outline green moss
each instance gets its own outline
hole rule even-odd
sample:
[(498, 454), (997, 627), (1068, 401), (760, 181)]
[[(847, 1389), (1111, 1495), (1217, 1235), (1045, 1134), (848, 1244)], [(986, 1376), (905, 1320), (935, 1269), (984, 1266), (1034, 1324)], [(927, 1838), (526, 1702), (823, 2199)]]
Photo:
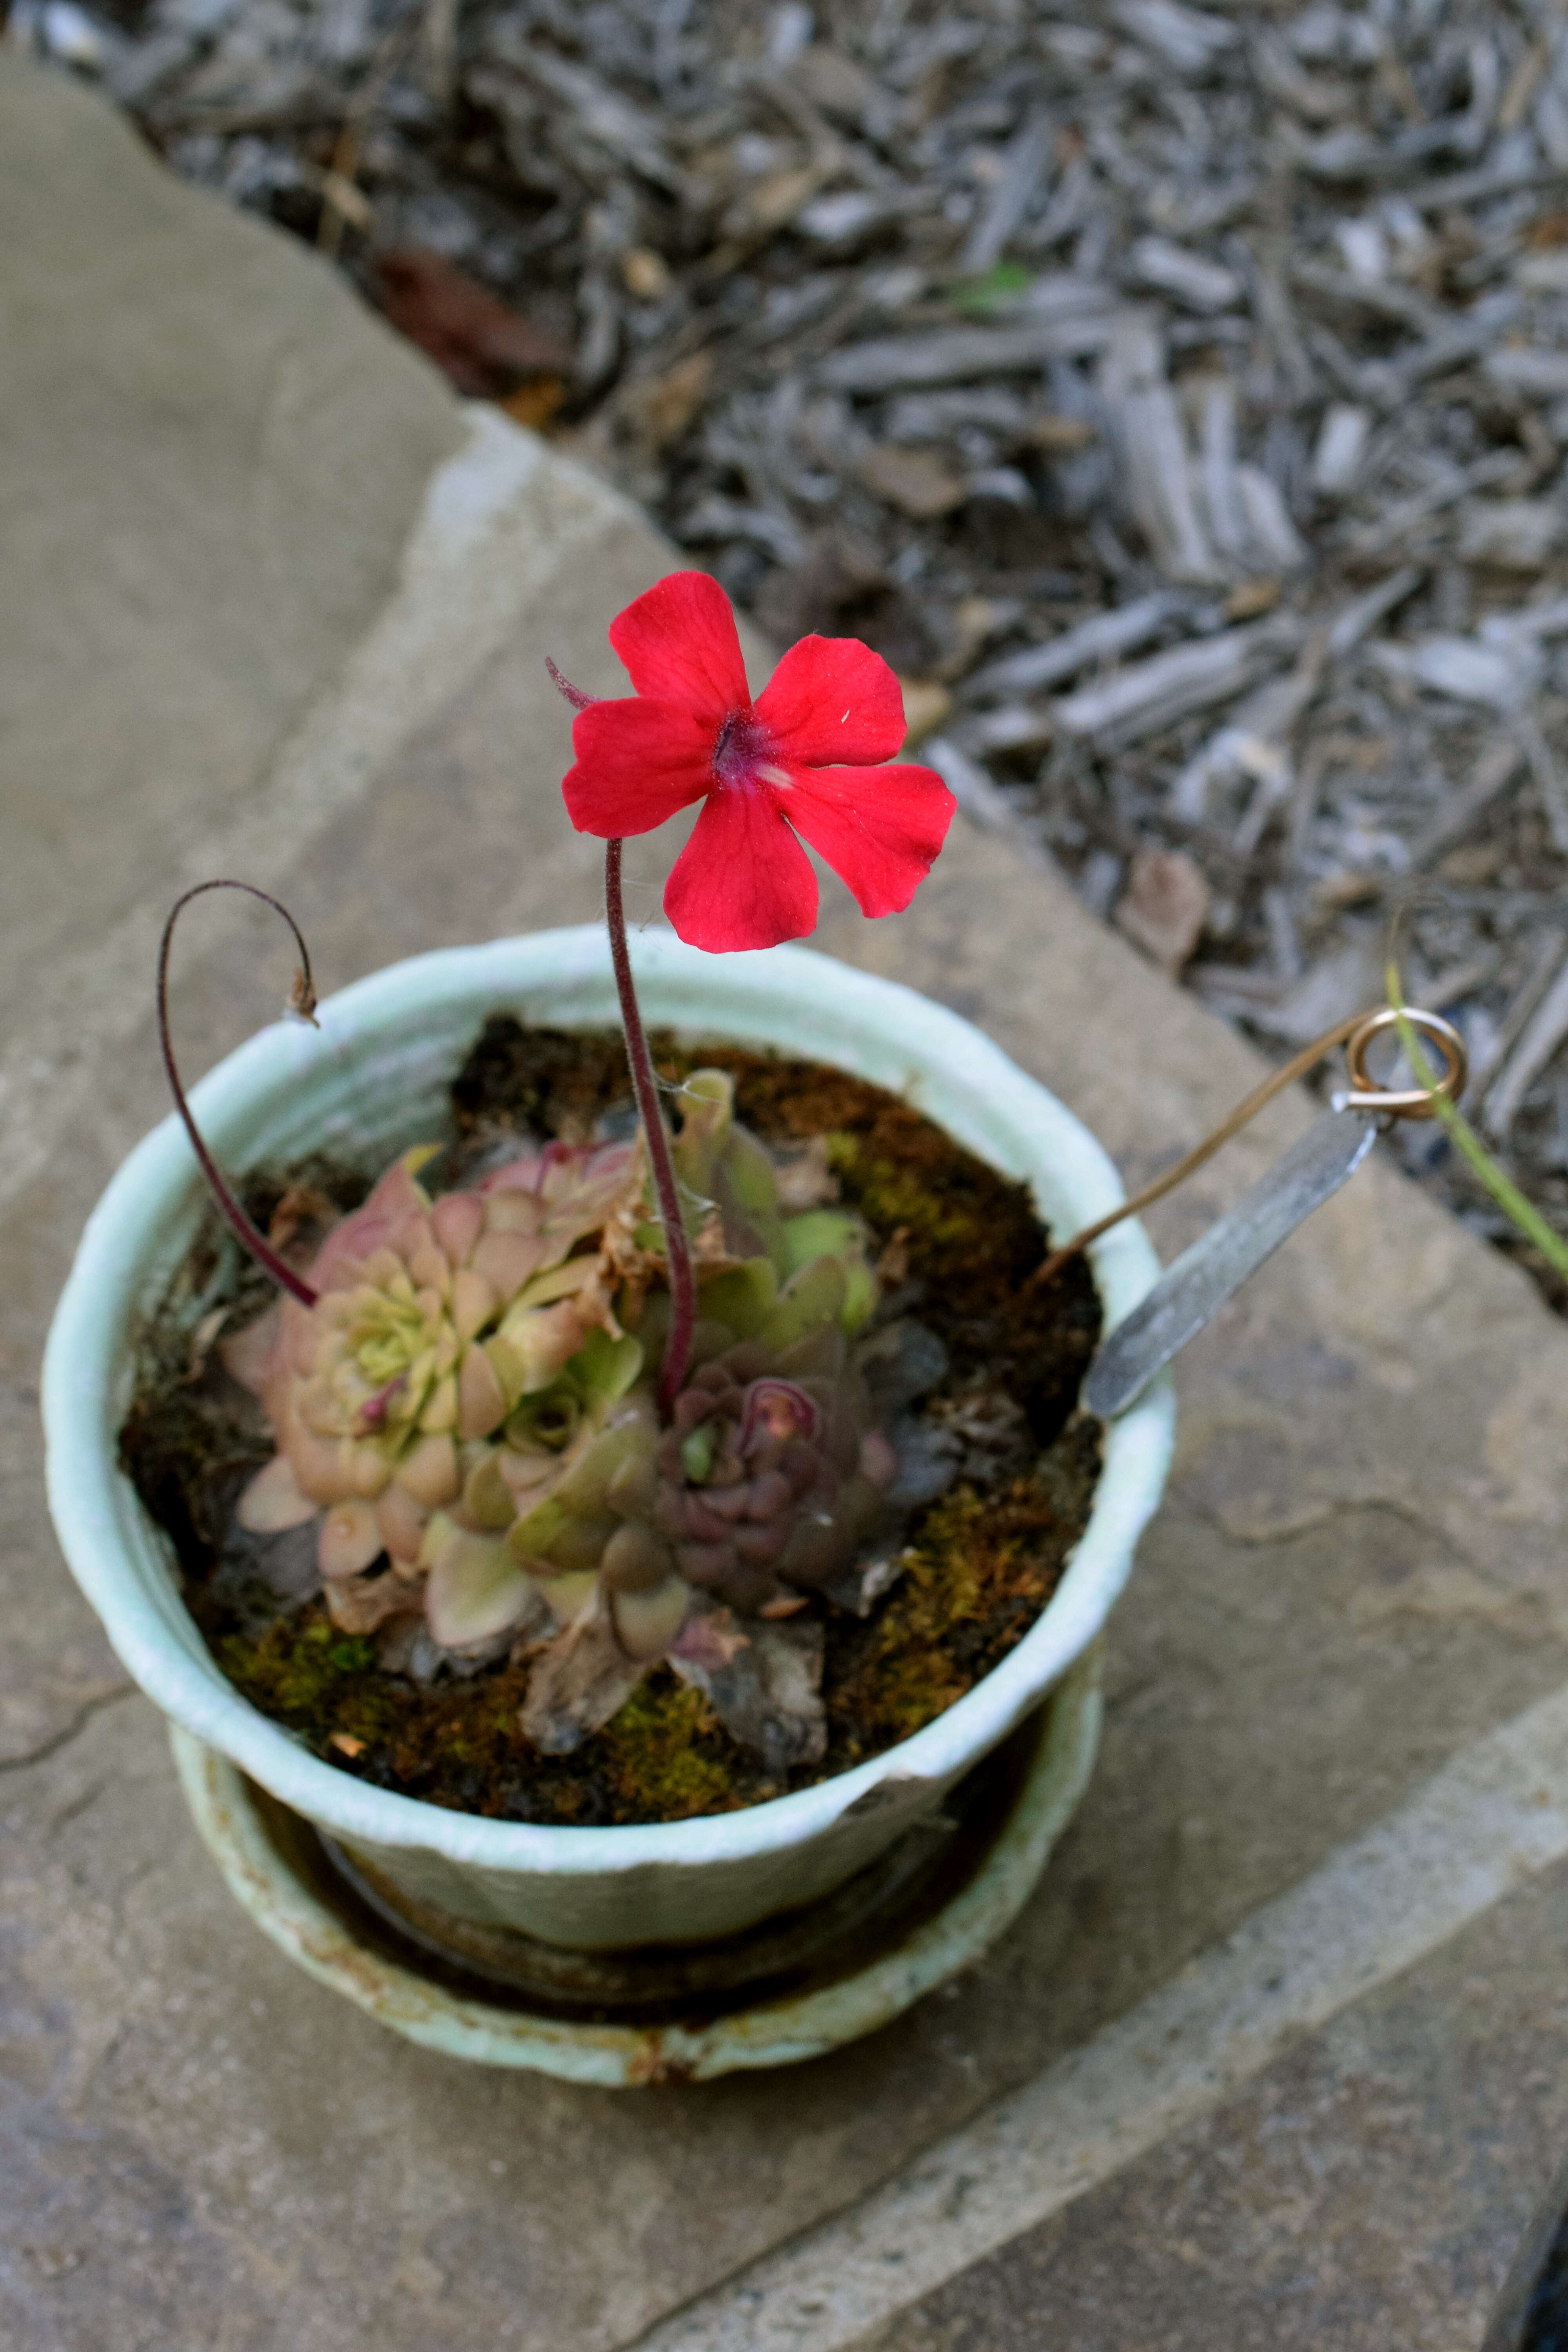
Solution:
[[(510, 1673), (468, 1684), (442, 1684), (419, 1696), (405, 1692), (386, 1743), (400, 1780), (431, 1796), (447, 1787), (484, 1789), (485, 1798), (466, 1800), (474, 1810), (495, 1810), (498, 1789), (515, 1769), (520, 1745), (517, 1717), (521, 1696), (519, 1677)], [(353, 1700), (342, 1717), (345, 1728), (359, 1731)]]
[(606, 1775), (630, 1819), (675, 1820), (731, 1809), (736, 1804), (732, 1749), (705, 1696), (666, 1671), (655, 1671), (634, 1693), (602, 1732)]
[(932, 1506), (905, 1555), (905, 1573), (842, 1667), (830, 1675), (829, 1712), (844, 1762), (858, 1760), (918, 1731), (973, 1686), (1026, 1633), (1058, 1581), (1068, 1549), (1082, 1526), (1100, 1456), (1094, 1432), (1088, 1428), (1064, 1441), (1047, 1467), (991, 1496), (961, 1486)]
[(258, 1636), (231, 1635), (221, 1643), (218, 1659), (226, 1675), (257, 1700), (293, 1718), (312, 1716), (334, 1693), (346, 1670), (334, 1654), (349, 1648), (324, 1617), (300, 1627), (279, 1620)]
[(317, 1739), (339, 1728), (361, 1738), (380, 1737), (385, 1728), (387, 1706), (383, 1691), (366, 1679), (375, 1674), (374, 1646), (366, 1639), (343, 1635), (319, 1609), (274, 1622), (258, 1635), (230, 1634), (218, 1644), (218, 1660), (226, 1674), (254, 1704)]
[(829, 1164), (845, 1183), (847, 1193), (872, 1226), (887, 1235), (900, 1231), (919, 1254), (974, 1250), (985, 1242), (987, 1222), (979, 1202), (954, 1199), (932, 1189), (929, 1176), (875, 1156), (854, 1136), (841, 1131), (826, 1138)]

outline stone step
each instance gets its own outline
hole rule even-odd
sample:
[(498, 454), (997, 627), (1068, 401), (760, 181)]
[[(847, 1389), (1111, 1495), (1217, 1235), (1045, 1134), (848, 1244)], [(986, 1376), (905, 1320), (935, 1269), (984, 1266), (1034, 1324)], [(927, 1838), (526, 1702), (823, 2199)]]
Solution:
[[(235, 870), (283, 893), (309, 930), (323, 990), (418, 949), (595, 914), (599, 856), (563, 818), (570, 719), (542, 675), (546, 652), (589, 690), (616, 688), (606, 621), (676, 559), (616, 493), (489, 411), (468, 411), (303, 248), (174, 183), (98, 100), (61, 78), (0, 58), (0, 508), (9, 560), (1, 593), (0, 950), (9, 1002), (0, 1213), (0, 1399), (6, 1468), (0, 1724), (11, 1966), (4, 2336), (22, 2352), (136, 2343), (426, 2352), (484, 2344), (612, 2352), (699, 2295), (715, 2343), (747, 2344), (745, 2265), (865, 2200), (890, 2173), (1179, 1983), (1184, 1969), (1383, 1823), (1397, 1849), (1405, 1801), (1568, 1677), (1568, 1336), (1527, 1283), (1379, 1160), (1296, 1238), (1183, 1360), (1177, 1475), (1113, 1628), (1106, 1749), (1088, 1801), (1024, 1920), (959, 1988), (830, 2065), (634, 2098), (472, 2074), (389, 2038), (289, 1969), (231, 1906), (184, 1821), (158, 1721), (124, 1683), (58, 1563), (42, 1506), (34, 1366), (80, 1223), (119, 1157), (165, 1108), (150, 1013), (152, 954), (164, 909), (184, 880)], [(883, 2298), (890, 2348), (1024, 2342), (1469, 2342), (1568, 2127), (1560, 2027), (1561, 1873), (1554, 1866), (1394, 1979), (1379, 1942), (1369, 1982), (1229, 2099), (1120, 2168), (1084, 2171), (1084, 2196), (967, 2270), (901, 2319), (897, 2284)], [(1257, 1078), (1248, 1051), (1001, 839), (960, 830), (910, 916), (868, 926), (833, 886), (818, 944), (921, 988), (977, 1022), (1091, 1122), (1135, 1185), (1196, 1139)], [(205, 906), (184, 940), (174, 1009), (192, 1074), (277, 1012), (289, 959), (260, 920)], [(1241, 1190), (1310, 1113), (1284, 1101), (1151, 1222), (1168, 1254)], [(655, 919), (674, 833), (629, 848), (633, 918)]]

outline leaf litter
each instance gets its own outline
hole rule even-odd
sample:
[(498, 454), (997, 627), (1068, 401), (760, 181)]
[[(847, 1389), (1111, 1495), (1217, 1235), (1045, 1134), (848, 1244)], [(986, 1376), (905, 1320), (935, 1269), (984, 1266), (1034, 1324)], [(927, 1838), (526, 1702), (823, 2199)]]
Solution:
[[(1113, 0), (1071, 10), (1019, 0), (11, 0), (5, 39), (103, 83), (175, 171), (318, 244), (468, 392), (491, 395), (611, 474), (778, 639), (814, 629), (862, 635), (899, 670), (921, 743), (973, 821), (1066, 871), (1088, 904), (1267, 1051), (1280, 1054), (1378, 994), (1390, 912), (1405, 903), (1406, 992), (1459, 1024), (1473, 1062), (1468, 1101), (1529, 1197), (1568, 1230), (1568, 23), (1547, 0), (1321, 0), (1258, 10), (1234, 0)], [(1530, 1259), (1435, 1127), (1404, 1126), (1386, 1146), (1473, 1227)]]

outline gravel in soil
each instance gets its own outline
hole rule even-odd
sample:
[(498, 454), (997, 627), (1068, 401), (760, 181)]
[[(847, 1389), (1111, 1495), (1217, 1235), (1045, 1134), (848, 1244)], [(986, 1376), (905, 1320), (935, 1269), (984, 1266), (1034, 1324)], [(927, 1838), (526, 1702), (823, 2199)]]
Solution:
[[(910, 1735), (962, 1696), (1021, 1639), (1048, 1600), (1086, 1524), (1100, 1462), (1100, 1427), (1073, 1410), (1100, 1326), (1099, 1304), (1081, 1265), (1040, 1294), (1024, 1288), (1047, 1242), (1025, 1187), (999, 1176), (895, 1096), (822, 1066), (721, 1045), (693, 1049), (655, 1037), (660, 1073), (673, 1083), (698, 1066), (725, 1066), (736, 1078), (738, 1116), (779, 1148), (824, 1137), (843, 1201), (864, 1215), (881, 1254), (884, 1280), (945, 1344), (950, 1369), (925, 1407), (968, 1437), (963, 1476), (909, 1525), (901, 1576), (863, 1621), (815, 1599), (825, 1622), (828, 1748), (821, 1765), (773, 1779), (728, 1737), (702, 1696), (658, 1667), (607, 1726), (571, 1756), (547, 1759), (530, 1748), (516, 1724), (528, 1669), (507, 1663), (468, 1676), (446, 1672), (426, 1685), (380, 1668), (373, 1643), (339, 1633), (316, 1597), (284, 1606), (225, 1554), (225, 1534), (237, 1491), (270, 1449), (257, 1411), (222, 1371), (215, 1348), (226, 1327), (248, 1319), (268, 1287), (213, 1219), (142, 1338), (140, 1378), (121, 1435), (121, 1457), (144, 1503), (174, 1539), (192, 1613), (222, 1667), (245, 1696), (341, 1769), (454, 1810), (582, 1825), (689, 1817), (752, 1803), (845, 1769)], [(527, 1030), (505, 1014), (489, 1021), (451, 1090), (453, 1119), (441, 1180), (450, 1183), (520, 1134), (584, 1139), (630, 1118), (624, 1050), (617, 1034)], [(290, 1223), (302, 1241), (363, 1196), (374, 1174), (320, 1161), (249, 1179), (246, 1204), (263, 1225)], [(998, 1430), (993, 1410), (998, 1392), (1011, 1402)]]

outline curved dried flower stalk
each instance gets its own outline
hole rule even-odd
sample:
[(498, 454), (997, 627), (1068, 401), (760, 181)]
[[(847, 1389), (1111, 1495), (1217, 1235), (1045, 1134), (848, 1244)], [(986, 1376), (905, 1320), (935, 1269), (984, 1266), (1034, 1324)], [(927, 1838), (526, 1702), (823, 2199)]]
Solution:
[(300, 960), (288, 1009), (314, 1026), (316, 999), (307, 944), (293, 916), (276, 898), (248, 882), (226, 877), (207, 880), (185, 891), (171, 909), (162, 936), (157, 970), (156, 1004), (161, 1053), (174, 1104), (216, 1203), (242, 1245), (283, 1289), (308, 1308), (315, 1304), (317, 1292), (288, 1265), (247, 1215), (213, 1158), (195, 1121), (173, 1053), (168, 1007), (169, 964), (174, 934), (180, 913), (195, 898), (210, 891), (234, 889), (248, 895), (273, 909), (290, 929)]

